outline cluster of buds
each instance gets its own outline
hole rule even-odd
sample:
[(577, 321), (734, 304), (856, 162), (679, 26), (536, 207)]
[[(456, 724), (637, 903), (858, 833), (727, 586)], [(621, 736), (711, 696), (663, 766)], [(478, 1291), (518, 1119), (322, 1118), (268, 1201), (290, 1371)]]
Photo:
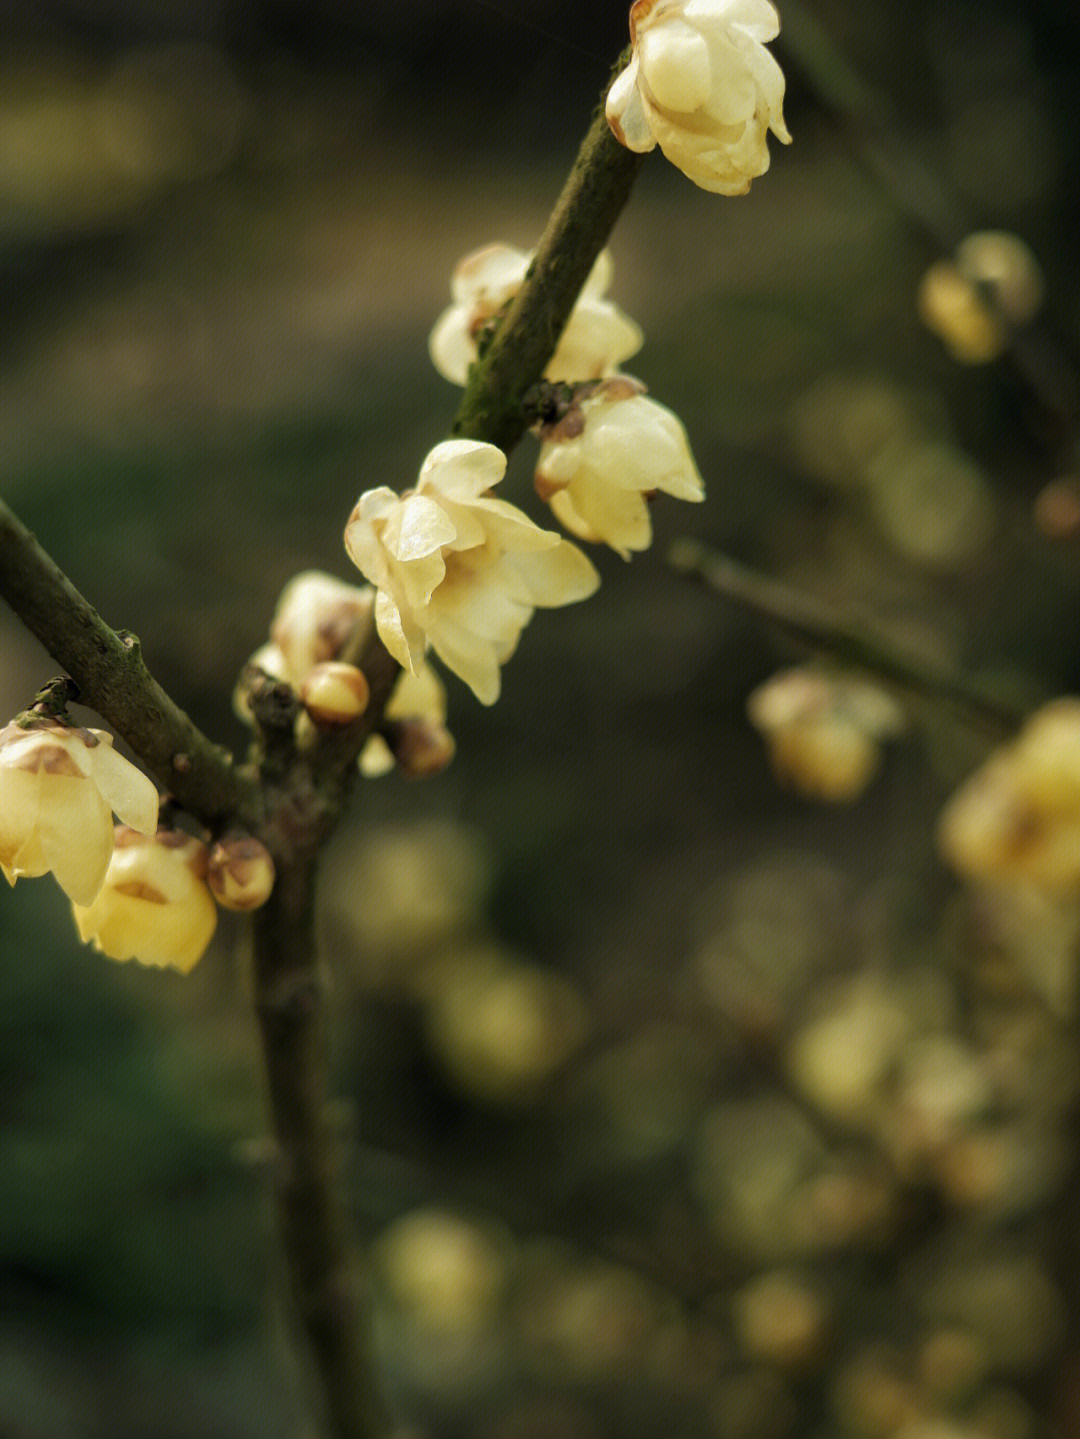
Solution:
[(766, 739), (776, 777), (808, 797), (839, 803), (854, 800), (865, 790), (881, 764), (881, 740), (899, 734), (905, 725), (902, 713), (891, 696), (869, 681), (848, 674), (833, 675), (813, 669), (800, 667), (778, 672), (750, 695), (747, 706), (750, 720)]
[(630, 9), (631, 63), (613, 83), (606, 102), (606, 118), (617, 141), (638, 154), (659, 146), (667, 159), (702, 189), (727, 196), (746, 194), (753, 179), (765, 173), (771, 163), (766, 139), (770, 130), (785, 145), (791, 140), (782, 116), (785, 80), (779, 65), (764, 45), (779, 34), (779, 17), (769, 0), (636, 0)]
[[(358, 629), (373, 624), (375, 594), (373, 588), (348, 584), (320, 571), (298, 574), (281, 592), (271, 625), (269, 641), (251, 655), (234, 698), (237, 713), (248, 723), (252, 721), (251, 685), (260, 674), (289, 687), (299, 699), (308, 723), (323, 731), (348, 725), (368, 711), (371, 690), (363, 670), (338, 658)], [(359, 759), (361, 772), (370, 778), (397, 768), (406, 778), (432, 774), (448, 765), (454, 753), (453, 740), (446, 728), (445, 689), (431, 666), (424, 661), (415, 673), (402, 675), (385, 710), (383, 727), (367, 739)]]

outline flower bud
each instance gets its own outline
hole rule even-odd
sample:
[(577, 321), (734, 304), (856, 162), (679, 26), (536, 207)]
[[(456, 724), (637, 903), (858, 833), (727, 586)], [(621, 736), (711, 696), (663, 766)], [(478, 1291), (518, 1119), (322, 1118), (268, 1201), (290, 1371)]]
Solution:
[[(433, 666), (426, 660), (421, 662), (416, 675), (404, 670), (399, 677), (384, 711), (384, 720), (426, 720), (438, 725), (444, 725), (447, 714), (446, 691)], [(358, 762), (361, 773), (367, 778), (376, 778), (391, 772), (395, 766), (395, 758), (382, 734), (374, 733), (369, 737), (362, 750)]]
[(405, 777), (411, 779), (431, 777), (439, 773), (449, 765), (456, 751), (455, 741), (447, 728), (440, 722), (422, 718), (393, 721), (386, 729), (386, 740), (398, 768)]
[(259, 840), (247, 835), (232, 835), (216, 842), (209, 852), (207, 881), (216, 900), (223, 908), (244, 912), (261, 907), (271, 895), (275, 878), (275, 866), (269, 851)]
[(308, 571), (295, 576), (281, 593), (270, 629), (271, 639), (286, 663), (284, 677), (297, 689), (315, 664), (337, 658), (356, 625), (372, 614), (373, 593), (370, 588), (351, 585), (319, 571)]
[(317, 726), (331, 727), (347, 725), (364, 713), (370, 701), (370, 688), (364, 673), (356, 666), (336, 661), (326, 661), (312, 667), (300, 685), (300, 698), (308, 714)]
[(125, 826), (117, 826), (113, 855), (101, 890), (90, 906), (72, 905), (80, 938), (113, 959), (124, 961), (134, 959), (147, 966), (174, 967), (186, 973), (199, 961), (213, 936), (218, 912), (205, 882), (208, 858), (206, 845), (193, 836), (174, 830), (161, 830), (147, 837)]

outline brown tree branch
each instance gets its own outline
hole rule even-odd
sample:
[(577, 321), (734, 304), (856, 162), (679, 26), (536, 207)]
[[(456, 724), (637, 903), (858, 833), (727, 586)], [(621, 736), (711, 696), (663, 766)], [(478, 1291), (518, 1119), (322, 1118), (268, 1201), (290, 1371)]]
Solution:
[(70, 581), (8, 506), (0, 499), (0, 595), (79, 686), (82, 701), (102, 716), (187, 810), (212, 828), (243, 810), (257, 810), (255, 781), (238, 772), (229, 753), (209, 740), (154, 680), (143, 660), (138, 639), (125, 631), (114, 632)]

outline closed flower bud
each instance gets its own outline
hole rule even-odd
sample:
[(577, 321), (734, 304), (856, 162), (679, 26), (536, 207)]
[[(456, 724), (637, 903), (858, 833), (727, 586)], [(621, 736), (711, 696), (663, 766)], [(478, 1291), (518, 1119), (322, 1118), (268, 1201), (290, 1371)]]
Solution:
[(488, 493), (503, 478), (507, 458), (496, 447), (467, 439), (440, 443), (425, 460), (415, 489), (399, 496), (385, 486), (365, 493), (358, 502), (345, 530), (345, 547), (362, 573), (376, 586), (375, 620), (380, 638), (392, 657), (415, 675), (429, 643), (437, 656), (469, 685), (483, 704), (493, 704), (500, 692), (500, 667), (512, 654), (536, 606), (559, 606), (586, 598), (596, 590), (600, 578), (583, 553), (554, 533), (542, 530), (520, 510)]
[(308, 673), (300, 685), (300, 698), (308, 714), (316, 725), (327, 727), (347, 725), (364, 713), (370, 701), (370, 688), (364, 673), (355, 666), (337, 661), (327, 661), (314, 666)]
[(967, 236), (956, 249), (956, 263), (962, 274), (970, 281), (988, 286), (1002, 312), (1012, 324), (1021, 325), (1028, 323), (1041, 309), (1045, 294), (1045, 284), (1041, 269), (1032, 251), (1020, 237), (1005, 231), (980, 231)]
[(629, 13), (633, 51), (630, 66), (618, 76), (607, 97), (606, 116), (616, 139), (634, 152), (647, 152), (658, 144), (667, 158), (701, 188), (725, 195), (742, 195), (769, 168), (768, 131), (786, 144), (791, 142), (782, 114), (785, 82), (781, 69), (764, 44), (779, 34), (779, 17), (768, 0), (635, 0)]
[(269, 851), (259, 840), (247, 835), (232, 835), (219, 840), (210, 848), (207, 876), (209, 887), (218, 903), (225, 909), (244, 912), (261, 907), (270, 898), (275, 878), (275, 866)]
[[(405, 721), (425, 722), (434, 727), (445, 726), (447, 707), (445, 688), (431, 664), (425, 661), (421, 663), (415, 675), (403, 670), (397, 681), (383, 714), (386, 721)], [(382, 734), (374, 733), (367, 739), (358, 761), (361, 773), (367, 778), (376, 778), (391, 772), (395, 767), (395, 757)]]
[(295, 576), (281, 593), (270, 628), (271, 639), (283, 656), (287, 678), (294, 688), (299, 688), (309, 671), (317, 664), (337, 658), (356, 625), (370, 615), (373, 597), (370, 589), (345, 583), (328, 574), (316, 571), (308, 571)]
[(11, 885), (20, 877), (36, 877), (52, 871), (64, 891), (75, 902), (89, 905), (102, 886), (113, 850), (113, 812), (136, 829), (151, 834), (157, 826), (158, 796), (154, 782), (112, 749), (112, 737), (103, 731), (76, 728), (48, 721), (26, 729), (13, 722), (0, 732), (0, 867)]
[(536, 488), (561, 524), (579, 539), (608, 544), (625, 559), (649, 546), (653, 535), (647, 499), (658, 491), (695, 503), (704, 499), (704, 488), (682, 424), (671, 411), (646, 396), (643, 385), (628, 376), (618, 376), (602, 382), (576, 401), (557, 423), (541, 431), (542, 444), (535, 477)]
[(386, 730), (386, 742), (397, 766), (404, 777), (412, 779), (431, 777), (445, 769), (454, 757), (456, 746), (452, 736), (444, 724), (427, 719), (407, 719), (390, 722)]
[(208, 860), (207, 847), (199, 839), (176, 830), (162, 830), (149, 837), (123, 826), (117, 828), (115, 848), (102, 888), (91, 906), (73, 905), (80, 938), (111, 958), (123, 961), (134, 959), (147, 966), (176, 968), (186, 973), (203, 957), (217, 923), (217, 910), (205, 881)]
[[(432, 361), (439, 374), (456, 384), (465, 385), (469, 366), (478, 358), (478, 336), (520, 289), (533, 255), (498, 242), (467, 255), (456, 267), (451, 282), (452, 305), (439, 317), (428, 342)], [(612, 265), (607, 251), (601, 252), (580, 294), (553, 355), (544, 372), (548, 380), (578, 382), (607, 375), (640, 349), (644, 338), (639, 327), (603, 295), (611, 281)]]

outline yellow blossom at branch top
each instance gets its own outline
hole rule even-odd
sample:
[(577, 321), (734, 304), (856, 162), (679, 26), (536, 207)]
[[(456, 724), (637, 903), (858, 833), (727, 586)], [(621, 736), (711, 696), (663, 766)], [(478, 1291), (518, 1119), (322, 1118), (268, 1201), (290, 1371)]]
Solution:
[(779, 17), (768, 0), (636, 0), (629, 12), (633, 59), (612, 85), (607, 98), (606, 115), (615, 137), (628, 148), (641, 154), (659, 145), (666, 157), (701, 188), (727, 196), (747, 193), (752, 180), (766, 172), (770, 162), (767, 140), (769, 130), (786, 145), (791, 139), (782, 116), (785, 76), (764, 44), (779, 34)]
[(500, 666), (509, 659), (536, 607), (556, 607), (586, 598), (596, 590), (600, 579), (588, 559), (574, 546), (553, 532), (542, 530), (520, 510), (488, 493), (504, 476), (507, 457), (494, 446), (470, 440), (450, 440), (435, 447), (423, 463), (416, 488), (399, 496), (385, 486), (362, 494), (345, 529), (346, 551), (377, 591), (375, 613), (378, 634), (395, 661), (416, 675), (428, 643), (442, 662), (469, 685), (482, 703), (492, 705), (500, 693)]
[(199, 961), (211, 940), (217, 923), (217, 909), (206, 882), (208, 850), (201, 840), (179, 831), (162, 830), (148, 837), (121, 825), (116, 831), (115, 846), (104, 884), (90, 906), (72, 905), (80, 938), (111, 958), (122, 961), (133, 959), (152, 967), (175, 967), (185, 974)]
[[(436, 371), (454, 384), (465, 385), (469, 366), (477, 359), (477, 336), (484, 326), (495, 318), (520, 289), (532, 258), (530, 253), (496, 242), (466, 256), (457, 266), (451, 280), (452, 305), (441, 315), (429, 337), (429, 352)], [(642, 347), (642, 330), (612, 302), (602, 297), (611, 283), (612, 265), (607, 250), (598, 256), (544, 373), (548, 380), (575, 382), (598, 378), (610, 373)]]
[(1080, 698), (1059, 698), (1034, 713), (1013, 742), (995, 752), (984, 765), (967, 779), (946, 806), (939, 824), (939, 844), (948, 864), (970, 879), (1018, 882), (1050, 895), (1080, 893)]
[(51, 871), (72, 901), (89, 904), (101, 888), (113, 849), (113, 811), (134, 828), (150, 834), (157, 828), (158, 792), (151, 779), (113, 750), (111, 734), (97, 730), (76, 728), (51, 721), (26, 729), (12, 722), (0, 732), (0, 867), (11, 885), (20, 877), (37, 877)]
[(704, 488), (682, 424), (671, 411), (646, 396), (643, 384), (625, 375), (602, 382), (574, 404), (557, 423), (541, 431), (542, 445), (535, 476), (537, 492), (547, 501), (559, 522), (579, 539), (607, 544), (625, 559), (651, 545), (652, 528), (647, 497), (659, 491), (685, 501), (703, 501)]

